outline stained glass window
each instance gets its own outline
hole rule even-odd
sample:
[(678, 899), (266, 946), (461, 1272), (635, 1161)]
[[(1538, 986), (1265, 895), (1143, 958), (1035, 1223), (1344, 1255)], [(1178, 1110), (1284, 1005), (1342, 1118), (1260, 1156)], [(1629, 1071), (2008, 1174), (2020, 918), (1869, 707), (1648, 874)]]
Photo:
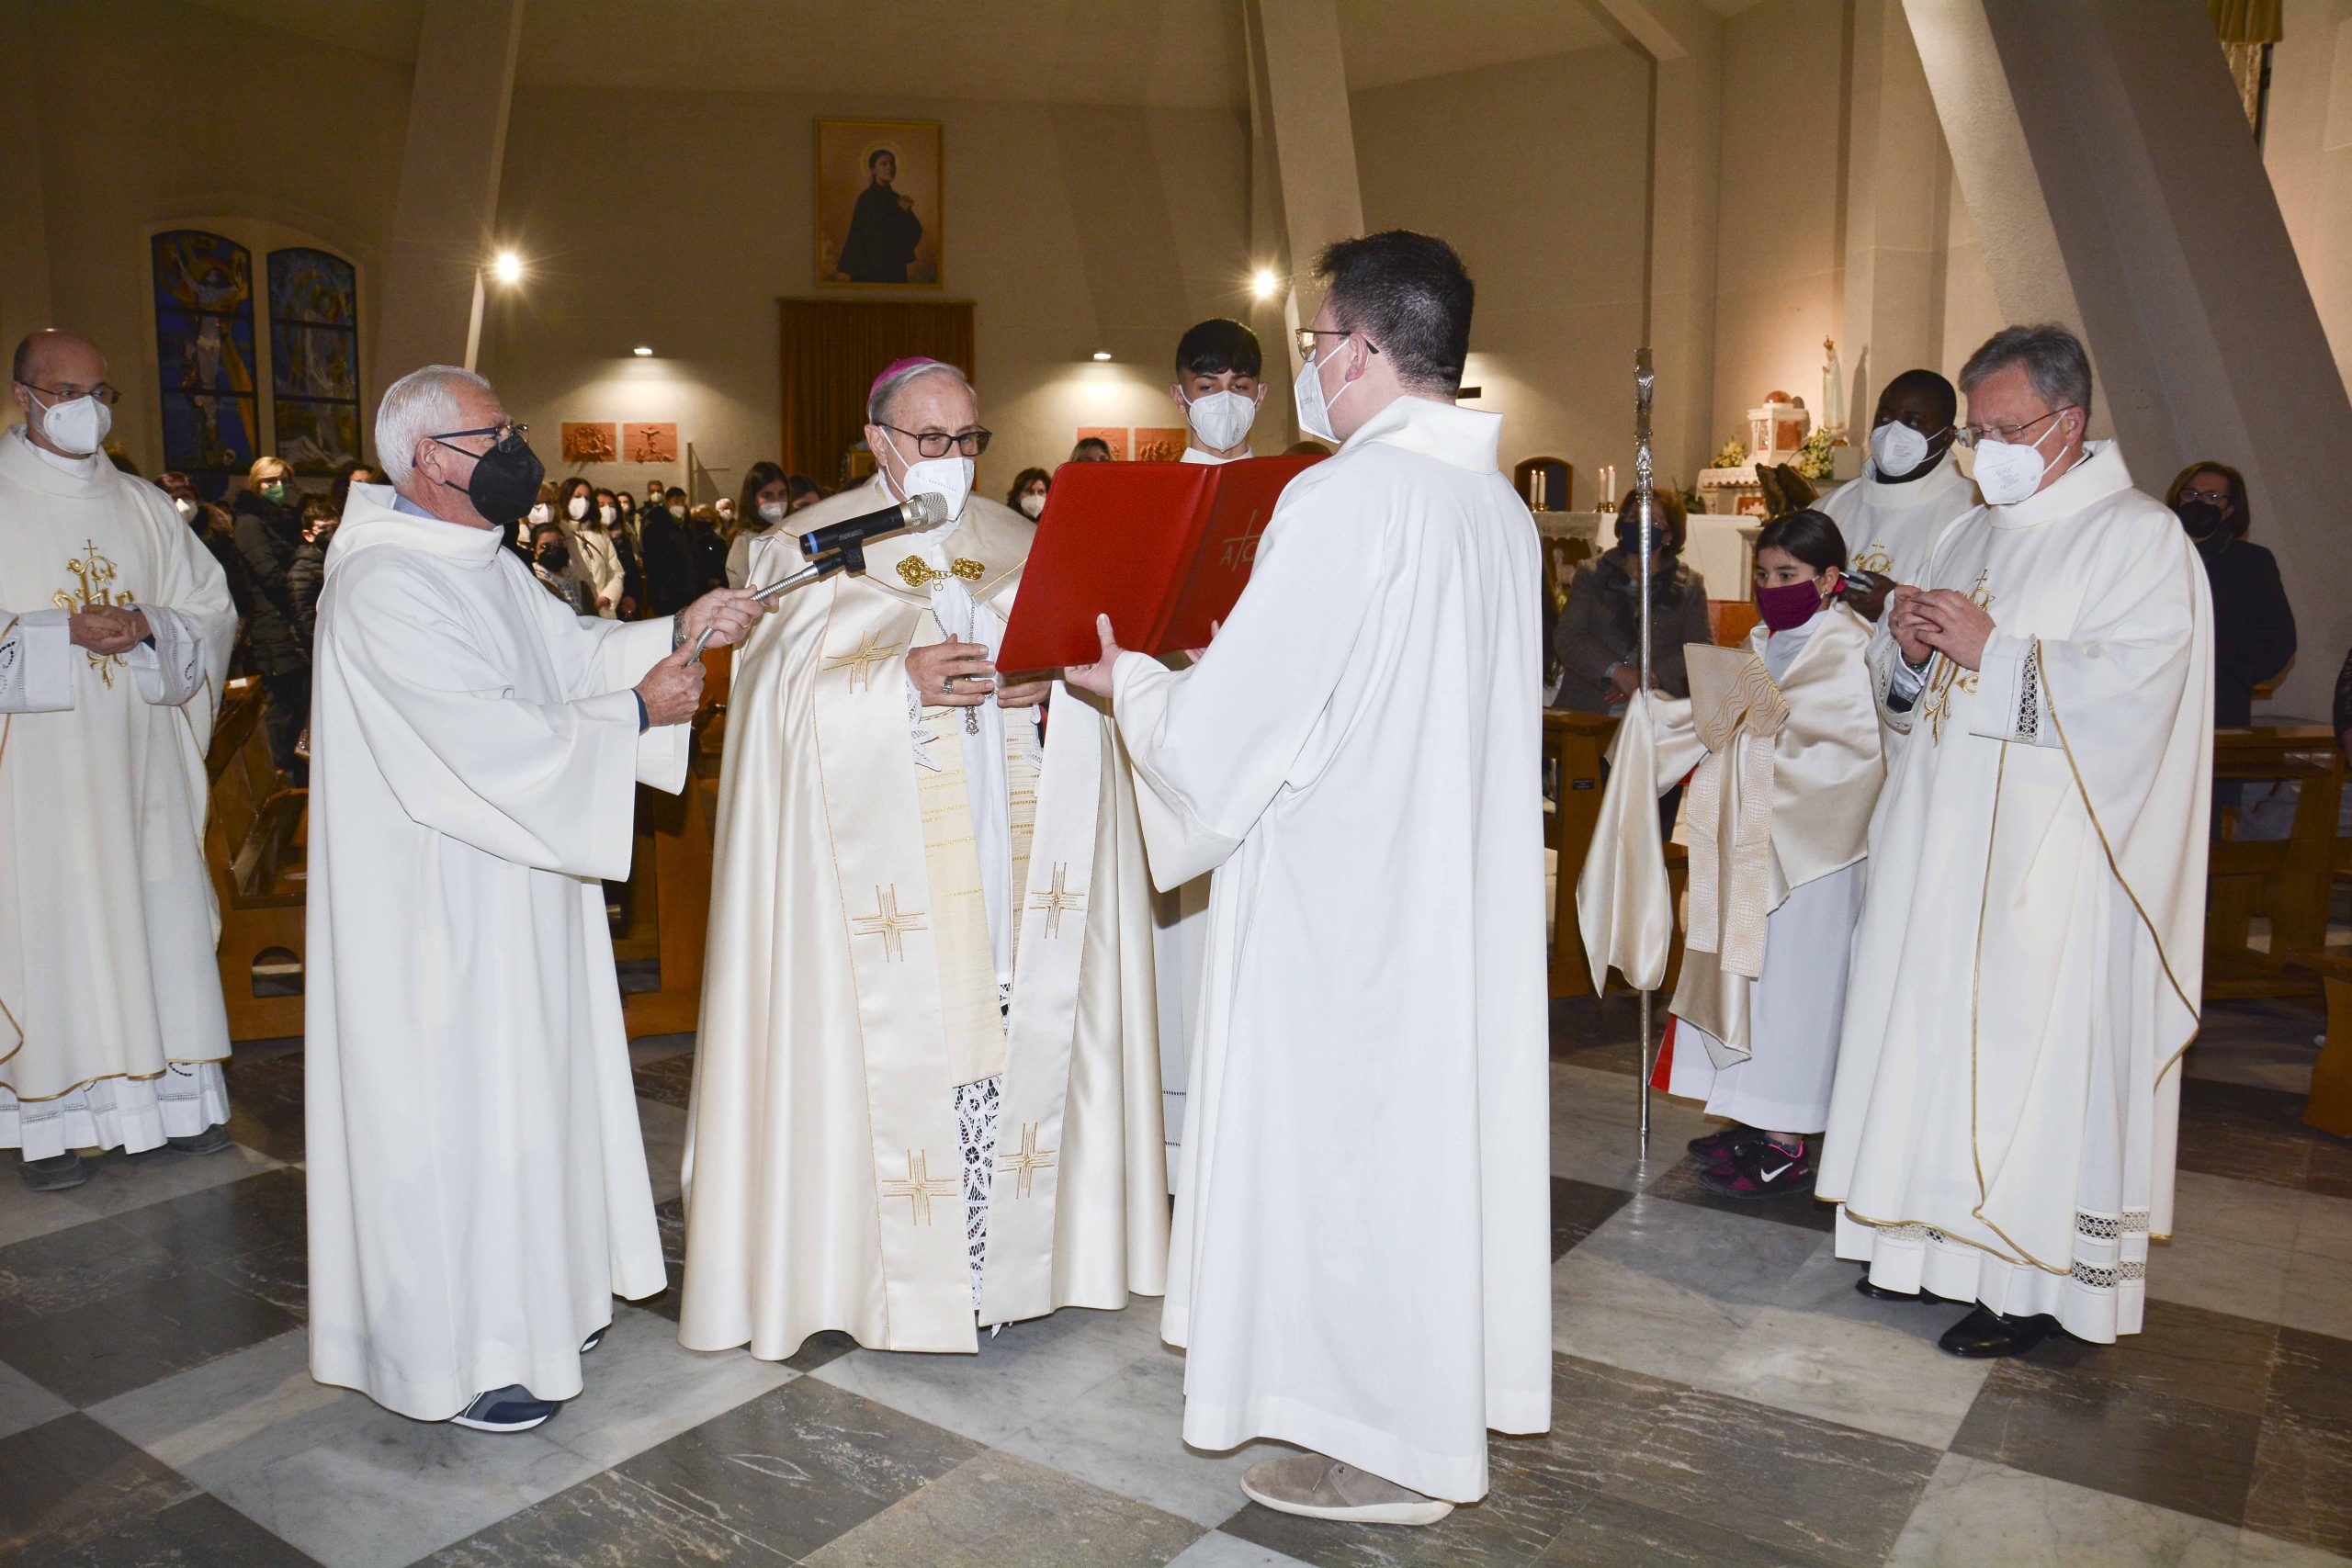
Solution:
[(256, 454), (256, 396), (253, 285), (250, 251), (222, 236), (199, 231), (185, 230), (156, 233), (151, 246), (165, 467), (187, 472), (205, 494), (217, 498), (232, 476), (243, 476)]
[(267, 263), (271, 333), (276, 451), (300, 474), (324, 476), (360, 455), (357, 309), (355, 269), (348, 261), (319, 249), (289, 248), (271, 251)]

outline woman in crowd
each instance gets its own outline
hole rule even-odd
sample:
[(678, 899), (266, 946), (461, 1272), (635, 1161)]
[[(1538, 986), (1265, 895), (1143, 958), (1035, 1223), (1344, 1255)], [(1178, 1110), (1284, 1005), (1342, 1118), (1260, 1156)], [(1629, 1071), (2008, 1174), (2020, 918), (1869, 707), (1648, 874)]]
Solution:
[[(1573, 711), (1622, 713), (1639, 679), (1639, 549), (1632, 501), (1617, 515), (1615, 546), (1577, 569), (1555, 633), (1555, 650), (1564, 671), (1555, 705)], [(1683, 649), (1686, 644), (1711, 642), (1705, 582), (1679, 558), (1688, 535), (1685, 510), (1679, 497), (1663, 490), (1654, 495), (1652, 532), (1652, 668), (1654, 683), (1667, 696), (1689, 695)]]
[(721, 518), (715, 504), (704, 503), (691, 507), (685, 526), (693, 583), (690, 600), (727, 584), (729, 545), (721, 527)]
[(638, 514), (634, 497), (624, 489), (611, 492), (615, 509), (612, 536), (623, 570), (623, 589), (619, 617), (632, 621), (644, 615), (648, 604)]
[(595, 615), (591, 587), (572, 570), (569, 536), (560, 525), (551, 520), (531, 524), (531, 556), (533, 574), (544, 587), (578, 615), (584, 617)]
[(565, 534), (573, 573), (588, 587), (592, 614), (606, 618), (615, 618), (622, 594), (622, 576), (619, 559), (598, 510), (594, 487), (583, 477), (575, 476), (561, 481), (557, 490), (553, 519)]
[(335, 469), (327, 498), (335, 518), (339, 519), (345, 508), (350, 487), (355, 483), (371, 484), (378, 482), (375, 471), (370, 466), (355, 459), (347, 459)]
[(2215, 658), (2214, 703), (2216, 727), (2249, 726), (2255, 687), (2279, 677), (2292, 661), (2297, 644), (2296, 625), (2271, 551), (2247, 541), (2251, 520), (2245, 479), (2237, 469), (2216, 461), (2193, 463), (2175, 479), (2167, 496), (2205, 567), (2211, 593)]
[(1013, 480), (1006, 498), (1006, 505), (1023, 513), (1034, 520), (1041, 516), (1050, 487), (1050, 476), (1045, 469), (1034, 467), (1022, 469)]
[(793, 476), (787, 476), (778, 463), (763, 460), (751, 464), (742, 483), (736, 514), (743, 521), (729, 545), (724, 569), (727, 586), (743, 588), (752, 541), (779, 528), (794, 508)]
[(266, 455), (251, 464), (247, 489), (237, 495), (232, 505), (232, 536), (252, 584), (254, 600), (247, 628), (252, 660), (268, 694), (265, 721), (274, 761), (298, 788), (307, 785), (307, 763), (298, 755), (298, 742), (309, 718), (311, 665), (298, 631), (288, 573), (302, 542), (302, 524), (290, 468), (282, 458)]

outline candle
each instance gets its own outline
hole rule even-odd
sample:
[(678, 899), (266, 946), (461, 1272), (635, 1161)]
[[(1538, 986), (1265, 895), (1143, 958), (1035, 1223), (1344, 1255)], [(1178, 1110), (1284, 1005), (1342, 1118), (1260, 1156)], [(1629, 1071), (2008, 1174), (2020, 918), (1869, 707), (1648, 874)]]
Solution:
[(1616, 498), (1616, 468), (1612, 465), (1603, 465), (1601, 471), (1604, 502), (1613, 504)]

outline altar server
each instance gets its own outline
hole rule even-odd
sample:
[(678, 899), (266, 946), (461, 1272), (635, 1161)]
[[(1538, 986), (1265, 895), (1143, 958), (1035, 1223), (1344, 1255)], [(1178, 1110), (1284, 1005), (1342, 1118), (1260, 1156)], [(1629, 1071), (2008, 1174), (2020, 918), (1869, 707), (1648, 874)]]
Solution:
[(1870, 454), (1860, 477), (1828, 492), (1817, 509), (1837, 523), (1845, 541), (1854, 579), (1847, 603), (1872, 622), (1882, 617), (1887, 594), (1896, 583), (1915, 582), (1940, 530), (1977, 504), (1976, 490), (1951, 455), (1957, 437), (1957, 394), (1950, 382), (1931, 369), (1914, 368), (1895, 376), (1880, 394), (1869, 440)]
[[(1705, 1186), (1730, 1198), (1755, 1199), (1812, 1190), (1832, 1087), (1850, 941), (1860, 903), (1866, 829), (1885, 773), (1866, 652), (1871, 628), (1834, 596), (1844, 585), (1845, 547), (1833, 522), (1807, 509), (1766, 523), (1756, 542), (1758, 625), (1744, 649), (1689, 648), (1691, 698), (1636, 697), (1620, 731), (1593, 850), (1578, 880), (1578, 914), (1598, 990), (1612, 962), (1646, 989), (1662, 980), (1672, 917), (1653, 799), (1690, 775), (1681, 823), (1690, 856), (1686, 950), (1675, 997), (1669, 1092), (1699, 1100), (1735, 1126), (1691, 1141)], [(1639, 924), (1638, 940), (1620, 947), (1618, 926)]]
[(1886, 722), (1902, 731), (1876, 815), (1818, 1193), (1838, 1202), (1837, 1252), (1865, 1264), (1864, 1292), (1979, 1303), (1940, 1342), (1957, 1356), (2000, 1356), (2025, 1351), (2055, 1328), (2100, 1343), (2141, 1328), (2152, 1237), (2170, 1232), (2180, 1058), (2198, 1025), (2212, 728), (2208, 588), (2190, 543), (2166, 506), (2137, 491), (2114, 444), (2086, 442), (2093, 384), (2083, 345), (2063, 327), (2006, 328), (1973, 355), (1962, 375), (1984, 504), (1945, 534), (1913, 588), (1897, 591), (1871, 657)]
[[(1250, 457), (1250, 433), (1264, 397), (1261, 348), (1255, 333), (1241, 321), (1216, 317), (1190, 327), (1179, 341), (1170, 397), (1188, 423), (1188, 440), (1181, 462), (1213, 465)], [(1155, 938), (1165, 1132), (1172, 1188), (1182, 1134), (1191, 1039), (1196, 1021), (1209, 878), (1202, 875), (1158, 897)]]
[(1035, 525), (970, 491), (974, 459), (989, 443), (969, 382), (952, 366), (918, 358), (890, 366), (870, 389), (865, 435), (880, 466), (872, 481), (805, 509), (750, 546), (747, 581), (766, 585), (802, 567), (801, 534), (930, 494), (944, 499), (949, 522), (869, 544), (865, 570), (791, 592), (747, 644), (734, 680), (718, 809), (711, 922), (685, 1163), (687, 1244), (681, 1342), (785, 1359), (813, 1332), (842, 1329), (877, 1350), (975, 1351), (978, 1325), (996, 1325), (1075, 1305), (1114, 1309), (1164, 1289), (1168, 1216), (1151, 966), (1151, 906), (1133, 795), (1106, 720), (1079, 697), (1057, 694), (1047, 736), (1037, 724), (1047, 681), (1000, 684), (994, 663)]
[(1110, 694), (1139, 779), (1153, 874), (1163, 888), (1214, 870), (1164, 1337), (1187, 1349), (1185, 1441), (1215, 1450), (1269, 1436), (1315, 1450), (1254, 1466), (1243, 1489), (1265, 1506), (1316, 1517), (1425, 1525), (1487, 1491), (1487, 1431), (1543, 1432), (1551, 1414), (1547, 1047), (1543, 904), (1537, 537), (1525, 507), (1496, 464), (1499, 418), (1456, 406), (1474, 301), (1471, 280), (1442, 240), (1396, 231), (1332, 245), (1317, 264), (1329, 290), (1299, 343), (1301, 427), (1343, 448), (1291, 482), (1267, 527), (1250, 583), (1201, 662), (1181, 672), (1114, 647), (1103, 620), (1103, 661), (1072, 673), (1088, 690)]
[(501, 541), (533, 502), (541, 467), (488, 383), (469, 371), (437, 365), (404, 376), (383, 395), (375, 442), (390, 486), (354, 485), (330, 554), (318, 620), (310, 850), (307, 1035), (311, 1348), (314, 1377), (359, 1390), (402, 1416), (500, 1432), (529, 1430), (582, 1389), (582, 1358), (611, 1322), (613, 1296), (645, 1297), (665, 1285), (601, 883), (626, 878), (632, 853), (637, 783), (679, 790), (702, 673), (691, 640), (733, 641), (761, 612), (746, 594), (718, 592), (672, 619), (633, 624), (571, 614)]
[(209, 792), (206, 756), (237, 624), (223, 571), (160, 489), (118, 471), (102, 449), (116, 397), (96, 345), (69, 332), (45, 331), (23, 339), (12, 357), (11, 393), (26, 422), (0, 435), (0, 1147), (21, 1149), (23, 1179), (37, 1190), (58, 1190), (87, 1180), (77, 1147), (226, 1149), (228, 1027), (214, 955), (220, 924), (202, 845)]

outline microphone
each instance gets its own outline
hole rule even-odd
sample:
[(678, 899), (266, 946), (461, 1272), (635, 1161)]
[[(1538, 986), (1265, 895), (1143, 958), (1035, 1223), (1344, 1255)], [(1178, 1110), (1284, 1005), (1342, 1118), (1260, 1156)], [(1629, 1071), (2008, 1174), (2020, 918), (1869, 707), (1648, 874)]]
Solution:
[[(911, 496), (906, 502), (819, 528), (802, 535), (799, 541), (804, 556), (813, 561), (840, 552), (862, 553), (862, 546), (874, 539), (909, 528), (926, 528), (949, 520), (945, 498), (931, 491)], [(862, 570), (862, 563), (851, 566), (853, 571)]]

